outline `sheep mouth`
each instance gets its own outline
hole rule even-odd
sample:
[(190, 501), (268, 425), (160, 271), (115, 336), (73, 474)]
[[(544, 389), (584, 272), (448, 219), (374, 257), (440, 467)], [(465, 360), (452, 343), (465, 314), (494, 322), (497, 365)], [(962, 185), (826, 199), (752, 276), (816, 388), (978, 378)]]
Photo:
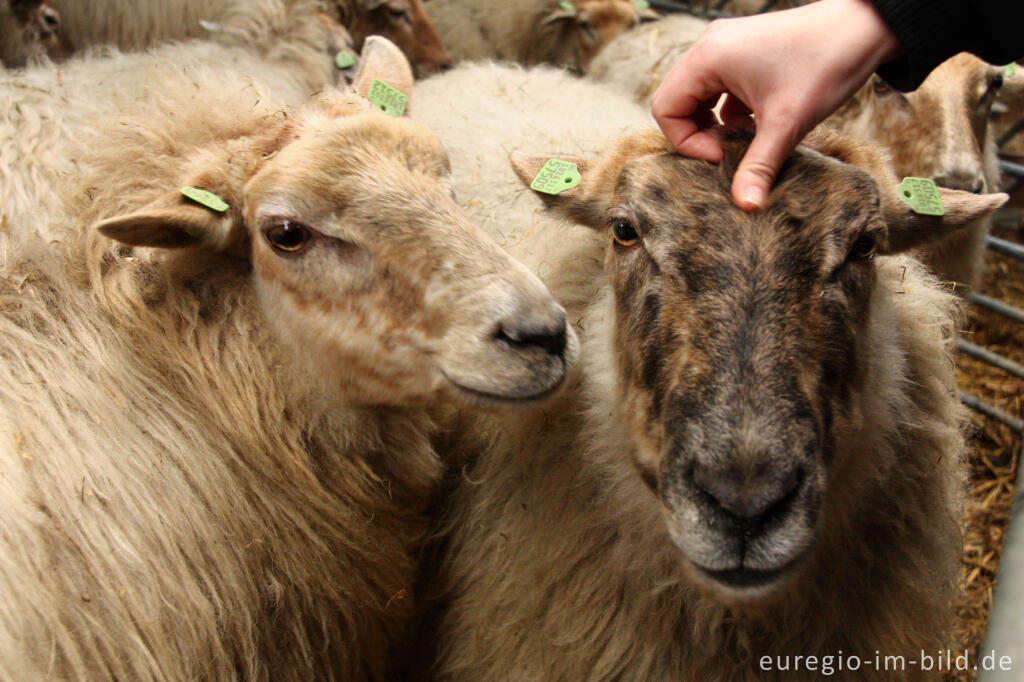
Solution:
[(735, 596), (740, 595), (762, 595), (766, 594), (782, 584), (793, 574), (796, 567), (800, 562), (801, 557), (796, 557), (780, 567), (769, 569), (759, 569), (743, 567), (728, 569), (710, 569), (690, 561), (691, 564), (701, 577), (709, 581), (719, 589), (723, 589)]
[(472, 399), (477, 402), (486, 402), (502, 404), (512, 404), (538, 401), (551, 396), (558, 391), (564, 382), (567, 374), (567, 364), (564, 358), (559, 358), (557, 370), (549, 371), (550, 377), (545, 381), (534, 381), (526, 384), (506, 386), (495, 385), (491, 386), (471, 385), (465, 381), (461, 381), (453, 377), (442, 368), (441, 373), (444, 377), (459, 393)]

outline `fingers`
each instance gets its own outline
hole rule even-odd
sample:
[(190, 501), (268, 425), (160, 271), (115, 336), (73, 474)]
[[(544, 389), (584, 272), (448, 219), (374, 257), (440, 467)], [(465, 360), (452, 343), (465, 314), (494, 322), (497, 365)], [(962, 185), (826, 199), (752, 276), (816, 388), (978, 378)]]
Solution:
[(654, 94), (651, 101), (651, 111), (655, 120), (673, 146), (683, 155), (718, 163), (722, 159), (723, 151), (716, 139), (702, 131), (715, 123), (711, 110), (723, 90), (713, 79), (694, 78), (696, 71), (689, 66), (685, 55), (672, 69)]
[(747, 130), (751, 131), (755, 130), (754, 120), (751, 116), (752, 112), (740, 99), (728, 93), (725, 98), (719, 113), (723, 123), (730, 129), (739, 130)]
[(784, 118), (782, 122), (766, 120), (757, 124), (755, 137), (742, 160), (733, 179), (732, 190), (733, 197), (739, 207), (747, 211), (753, 211), (764, 207), (768, 193), (782, 165), (789, 154), (797, 145), (802, 135)]

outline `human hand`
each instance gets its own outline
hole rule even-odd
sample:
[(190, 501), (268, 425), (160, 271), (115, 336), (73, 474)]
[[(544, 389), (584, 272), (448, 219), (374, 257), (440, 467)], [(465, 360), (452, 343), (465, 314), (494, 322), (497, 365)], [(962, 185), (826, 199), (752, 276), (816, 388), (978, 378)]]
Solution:
[(722, 94), (727, 94), (719, 115), (729, 127), (750, 127), (753, 112), (756, 134), (733, 179), (732, 192), (736, 204), (748, 211), (761, 208), (785, 158), (812, 128), (825, 119), (853, 94), (881, 64), (899, 55), (899, 42), (868, 0), (822, 0), (799, 8), (767, 14), (712, 22), (689, 51), (674, 65), (652, 97), (651, 111), (660, 128), (681, 154), (714, 162), (722, 160), (722, 147), (707, 130), (715, 123), (712, 110)]

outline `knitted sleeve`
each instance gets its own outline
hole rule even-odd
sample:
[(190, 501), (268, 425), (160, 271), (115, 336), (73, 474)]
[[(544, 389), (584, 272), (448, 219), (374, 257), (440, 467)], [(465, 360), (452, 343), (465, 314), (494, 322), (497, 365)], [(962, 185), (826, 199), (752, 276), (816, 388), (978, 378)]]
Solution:
[(915, 89), (935, 67), (953, 55), (963, 51), (968, 51), (991, 63), (998, 64), (1008, 63), (1024, 55), (1024, 0), (870, 0), (893, 31), (901, 44), (903, 56), (882, 66), (878, 72), (891, 86), (904, 91)]

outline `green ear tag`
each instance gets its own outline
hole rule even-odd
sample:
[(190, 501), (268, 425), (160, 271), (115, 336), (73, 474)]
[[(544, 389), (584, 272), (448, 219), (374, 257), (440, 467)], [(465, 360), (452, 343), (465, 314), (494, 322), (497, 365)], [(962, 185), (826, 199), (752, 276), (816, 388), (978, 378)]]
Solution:
[(903, 201), (909, 205), (914, 212), (920, 215), (943, 216), (945, 211), (937, 186), (930, 178), (905, 177), (899, 186), (898, 190)]
[(1016, 73), (1017, 67), (1016, 62), (1010, 62), (1004, 66), (1004, 73), (1006, 77), (1012, 77)]
[(183, 187), (180, 192), (187, 198), (205, 207), (217, 212), (224, 212), (230, 207), (222, 198), (211, 192), (193, 187)]
[(559, 7), (563, 10), (568, 12), (572, 12), (576, 11), (576, 9), (572, 2), (567, 1), (569, 0), (564, 0), (561, 2), (559, 2)]
[(342, 70), (350, 68), (355, 65), (356, 61), (355, 56), (350, 52), (346, 50), (341, 50), (336, 54), (334, 62), (337, 68)]
[(580, 184), (581, 178), (577, 164), (557, 159), (549, 159), (534, 178), (530, 185), (533, 190), (553, 195), (557, 195), (563, 191), (576, 187)]
[(636, 11), (644, 11), (650, 9), (650, 3), (646, 0), (635, 0), (634, 4)]
[(371, 102), (387, 115), (399, 117), (403, 115), (405, 111), (407, 103), (407, 97), (401, 92), (378, 79), (374, 79), (367, 97)]

